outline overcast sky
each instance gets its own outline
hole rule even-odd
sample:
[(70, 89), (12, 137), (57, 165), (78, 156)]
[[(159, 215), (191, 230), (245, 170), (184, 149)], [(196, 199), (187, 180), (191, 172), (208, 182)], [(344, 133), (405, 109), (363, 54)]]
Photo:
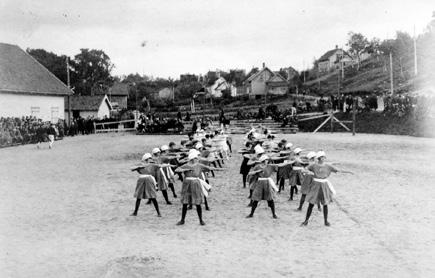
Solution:
[(305, 0), (301, 1), (245, 0), (197, 1), (173, 0), (169, 1), (119, 0), (51, 0), (0, 0), (0, 42), (16, 44), (23, 48), (42, 48), (57, 54), (74, 55), (82, 48), (102, 49), (108, 54), (115, 65), (114, 74), (119, 75), (135, 73), (164, 77), (177, 77), (182, 73), (204, 73), (209, 70), (237, 68), (249, 70), (254, 66), (261, 67), (262, 61), (273, 70), (288, 66), (301, 70), (311, 65), (314, 58), (337, 45), (345, 47), (348, 31), (360, 32), (368, 37), (393, 38), (396, 30), (403, 30), (412, 34), (415, 24), (417, 33), (421, 33), (430, 20), (435, 7), (435, 0), (353, 0)]

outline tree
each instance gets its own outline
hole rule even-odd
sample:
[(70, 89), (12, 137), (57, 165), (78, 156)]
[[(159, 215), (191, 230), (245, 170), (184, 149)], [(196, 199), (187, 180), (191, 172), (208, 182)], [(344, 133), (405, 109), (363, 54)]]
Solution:
[(56, 53), (49, 52), (43, 49), (33, 49), (27, 48), (26, 51), (29, 54), (52, 73), (59, 79), (67, 85), (67, 73), (66, 62), (67, 56), (63, 55), (60, 56), (55, 54)]
[(74, 59), (71, 63), (73, 70), (74, 83), (76, 90), (79, 94), (83, 94), (88, 95), (100, 90), (106, 91), (113, 83), (113, 77), (111, 76), (111, 72), (114, 66), (111, 62), (109, 57), (103, 50), (85, 49), (81, 49), (79, 54), (75, 55)]
[(374, 37), (374, 38), (371, 39), (366, 49), (367, 53), (374, 54), (374, 55), (378, 55), (379, 53), (379, 49), (381, 42), (379, 38)]
[(349, 48), (349, 52), (357, 58), (358, 65), (358, 69), (359, 69), (361, 58), (360, 58), (362, 53), (365, 52), (369, 45), (369, 40), (360, 33), (356, 33), (350, 32), (348, 34), (349, 38), (348, 39), (347, 45)]

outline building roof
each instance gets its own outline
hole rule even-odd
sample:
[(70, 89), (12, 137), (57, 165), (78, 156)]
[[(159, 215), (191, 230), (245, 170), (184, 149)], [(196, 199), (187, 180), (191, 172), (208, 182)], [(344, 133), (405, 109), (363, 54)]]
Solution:
[(0, 43), (0, 92), (43, 95), (59, 95), (63, 96), (72, 94), (72, 91), (68, 87), (46, 68), (30, 55), (16, 45)]
[(265, 67), (263, 69), (247, 78), (248, 83), (258, 77), (261, 73), (265, 71), (269, 71), (271, 73), (271, 77), (267, 80), (264, 82), (269, 86), (279, 87), (282, 86), (288, 86), (288, 84), (285, 78), (280, 75), (279, 73), (271, 71), (269, 68)]
[[(112, 87), (110, 87), (107, 94), (111, 95), (112, 96), (128, 96), (129, 92), (128, 84), (117, 82), (115, 83), (114, 83)], [(102, 94), (104, 94), (103, 92)]]
[(246, 81), (250, 82), (251, 81), (253, 80), (263, 72), (265, 71), (269, 71), (270, 72), (272, 76), (276, 74), (268, 68), (266, 67), (265, 67), (263, 68), (258, 72), (254, 74), (253, 74), (246, 79)]
[(329, 60), (330, 57), (335, 54), (335, 52), (340, 50), (343, 51), (343, 54), (351, 58), (352, 58), (348, 53), (340, 48), (335, 48), (333, 49), (328, 51), (324, 54), (318, 59), (318, 62), (326, 61)]
[[(100, 106), (103, 101), (107, 101), (106, 102), (110, 109), (112, 109), (112, 106), (109, 100), (106, 95), (83, 96), (78, 96), (76, 95), (70, 97), (71, 105), (71, 109), (73, 110), (86, 111), (98, 111), (98, 110)], [(65, 101), (65, 110), (68, 110), (68, 103), (66, 98)]]

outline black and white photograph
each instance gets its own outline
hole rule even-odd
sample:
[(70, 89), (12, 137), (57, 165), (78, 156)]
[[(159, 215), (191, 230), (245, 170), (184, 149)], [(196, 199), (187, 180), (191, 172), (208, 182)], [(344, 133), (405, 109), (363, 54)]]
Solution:
[(0, 277), (72, 278), (205, 277), (362, 277), (435, 277), (435, 2), (431, 0), (317, 0), (297, 1), (275, 0), (75, 0), (0, 0)]

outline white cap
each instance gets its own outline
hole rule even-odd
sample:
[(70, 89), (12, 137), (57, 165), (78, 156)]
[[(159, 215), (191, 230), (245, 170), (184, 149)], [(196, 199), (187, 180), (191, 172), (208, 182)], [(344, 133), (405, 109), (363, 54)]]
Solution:
[(266, 155), (264, 153), (259, 159), (260, 162), (262, 162), (270, 158)]
[(302, 150), (301, 148), (296, 148), (296, 150), (295, 148), (293, 152), (296, 154), (300, 153)]
[(160, 149), (158, 148), (153, 148), (152, 151), (153, 154), (159, 153), (160, 151)]
[(190, 149), (189, 152), (189, 154), (194, 153), (195, 153), (199, 154), (200, 152), (198, 150), (194, 149)]
[(160, 147), (161, 151), (165, 151), (169, 149), (168, 145), (163, 145)]
[(312, 151), (311, 151), (306, 155), (308, 159), (311, 159), (317, 156), (316, 152)]
[(289, 144), (288, 142), (285, 146), (286, 149), (290, 149), (293, 145), (293, 144), (289, 142)]
[(254, 150), (256, 154), (261, 154), (265, 152), (264, 148), (258, 145), (254, 147)]
[(195, 146), (196, 149), (199, 149), (203, 147), (202, 143), (198, 142)]
[(189, 152), (188, 159), (188, 160), (192, 160), (193, 159), (198, 158), (198, 153), (196, 152), (191, 152), (190, 154)]
[(326, 153), (323, 151), (319, 151), (318, 153), (317, 151), (316, 157), (318, 158), (322, 157), (326, 157)]
[(149, 153), (145, 153), (142, 158), (142, 161), (146, 160), (152, 157), (153, 156)]

